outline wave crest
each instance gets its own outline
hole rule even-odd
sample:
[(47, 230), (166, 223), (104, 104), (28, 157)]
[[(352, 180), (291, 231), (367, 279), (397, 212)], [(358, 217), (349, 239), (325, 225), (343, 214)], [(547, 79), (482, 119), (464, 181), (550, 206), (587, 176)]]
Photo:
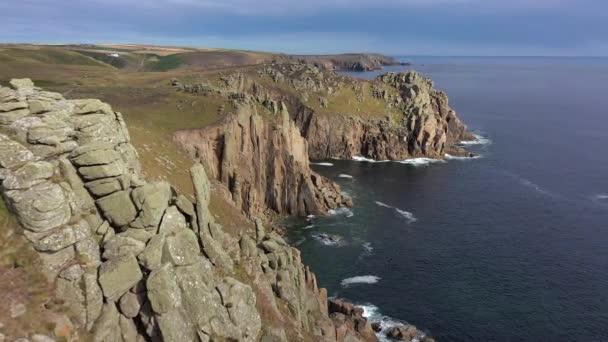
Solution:
[(349, 278), (343, 279), (340, 284), (344, 287), (347, 287), (356, 284), (374, 284), (378, 282), (381, 278), (377, 276), (373, 275), (366, 275), (362, 276), (357, 276)]
[(412, 223), (417, 221), (417, 218), (411, 212), (401, 209), (395, 207), (379, 201), (375, 201), (375, 203), (379, 206), (387, 208), (392, 209), (400, 216), (404, 218), (409, 222), (407, 223)]

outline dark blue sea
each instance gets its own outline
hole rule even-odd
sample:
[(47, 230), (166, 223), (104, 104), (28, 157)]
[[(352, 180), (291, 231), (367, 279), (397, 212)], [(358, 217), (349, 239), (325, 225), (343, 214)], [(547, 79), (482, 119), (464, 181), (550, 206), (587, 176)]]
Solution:
[[(372, 320), (406, 320), (440, 341), (608, 341), (608, 59), (578, 58), (487, 58), (454, 57), (400, 57), (412, 66), (386, 68), (383, 72), (412, 68), (434, 79), (436, 88), (446, 91), (457, 114), (482, 141), (466, 147), (482, 157), (468, 160), (453, 159), (432, 163), (419, 160), (410, 163), (331, 160), (320, 161), (333, 165), (314, 165), (315, 170), (339, 183), (354, 199), (352, 211), (341, 210), (329, 217), (289, 221), (289, 239), (301, 249), (304, 261), (314, 269), (321, 285), (333, 296), (344, 297), (363, 306)], [(381, 72), (353, 73), (353, 77), (372, 78)], [(331, 243), (319, 237), (323, 233), (336, 235)]]

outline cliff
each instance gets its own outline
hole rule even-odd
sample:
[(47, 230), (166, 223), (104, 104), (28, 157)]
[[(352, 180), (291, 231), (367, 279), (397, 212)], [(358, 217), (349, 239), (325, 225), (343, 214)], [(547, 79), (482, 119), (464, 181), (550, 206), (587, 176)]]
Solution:
[[(22, 228), (21, 233), (36, 252), (42, 272), (69, 314), (73, 328), (61, 329), (55, 337), (69, 340), (122, 341), (375, 341), (367, 320), (340, 313), (338, 321), (329, 319), (326, 290), (318, 288), (315, 275), (302, 264), (299, 251), (289, 246), (276, 231), (265, 228), (260, 222), (229, 230), (223, 228), (209, 208), (212, 185), (202, 164), (195, 164), (190, 171), (195, 194), (193, 200), (179, 193), (166, 181), (148, 182), (142, 175), (138, 157), (121, 114), (99, 100), (66, 100), (62, 95), (38, 89), (29, 79), (15, 79), (10, 82), (13, 89), (0, 87), (0, 175), (2, 196)], [(283, 160), (294, 169), (274, 170), (279, 186), (298, 185), (307, 189), (309, 195), (286, 199), (286, 194), (271, 194), (276, 203), (292, 210), (308, 210), (325, 195), (312, 174), (306, 173), (306, 145), (292, 123), (283, 123), (275, 129), (250, 115), (244, 115), (227, 126), (245, 130), (267, 130), (269, 140), (246, 152), (254, 156), (271, 158), (269, 147), (277, 142), (289, 144), (295, 152), (273, 157)], [(239, 143), (248, 144), (255, 134), (235, 134), (224, 134), (223, 156), (237, 152)], [(221, 169), (237, 170), (240, 155), (222, 161)], [(211, 172), (223, 175), (212, 155), (205, 159)], [(295, 170), (302, 171), (295, 178), (287, 174)], [(210, 140), (221, 141), (219, 133)], [(252, 187), (262, 183), (250, 182)]]
[(269, 208), (276, 213), (304, 216), (310, 214), (325, 214), (329, 209), (352, 205), (349, 198), (341, 194), (339, 186), (331, 181), (310, 170), (307, 144), (284, 107), (278, 116), (272, 119), (262, 118), (253, 104), (249, 103), (238, 106), (237, 113), (220, 123), (205, 128), (175, 132), (174, 140), (190, 153), (193, 158), (198, 159), (205, 165), (212, 178), (217, 179), (227, 186), (237, 207), (241, 208), (249, 217), (262, 216)]
[(405, 63), (401, 63), (395, 58), (379, 54), (368, 53), (366, 54), (349, 54), (327, 55), (290, 55), (286, 57), (287, 61), (291, 63), (297, 63), (308, 64), (313, 66), (330, 70), (357, 71), (368, 71), (381, 69), (385, 66), (402, 65), (408, 65)]

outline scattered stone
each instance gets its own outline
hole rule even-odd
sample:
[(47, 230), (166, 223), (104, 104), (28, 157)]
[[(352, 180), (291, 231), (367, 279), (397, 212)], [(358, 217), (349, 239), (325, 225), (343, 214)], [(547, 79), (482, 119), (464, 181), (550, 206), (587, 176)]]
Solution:
[(189, 229), (181, 229), (166, 237), (162, 258), (162, 262), (169, 262), (177, 266), (191, 265), (197, 261), (200, 253), (200, 250), (197, 237), (193, 231)]

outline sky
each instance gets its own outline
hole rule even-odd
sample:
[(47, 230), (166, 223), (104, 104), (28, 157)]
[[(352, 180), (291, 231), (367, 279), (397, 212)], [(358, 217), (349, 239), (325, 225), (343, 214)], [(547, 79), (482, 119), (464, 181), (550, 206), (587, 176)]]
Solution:
[(394, 55), (499, 56), (608, 56), (608, 0), (299, 0), (11, 0), (0, 0), (0, 43), (133, 43), (201, 47), (216, 47), (305, 54), (353, 52), (376, 52)]

